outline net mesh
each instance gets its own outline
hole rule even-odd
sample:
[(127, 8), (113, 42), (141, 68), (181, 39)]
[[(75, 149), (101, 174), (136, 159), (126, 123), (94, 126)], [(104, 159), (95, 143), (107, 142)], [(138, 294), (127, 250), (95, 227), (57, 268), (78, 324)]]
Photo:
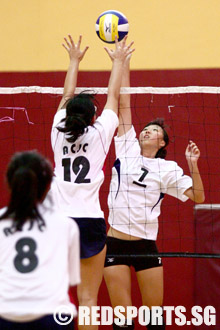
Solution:
[[(131, 93), (131, 99), (133, 123), (138, 135), (146, 123), (157, 117), (163, 117), (168, 127), (168, 133), (171, 141), (168, 150), (167, 159), (176, 161), (183, 169), (186, 174), (190, 174), (185, 157), (185, 150), (189, 140), (195, 141), (200, 148), (201, 154), (199, 166), (205, 189), (206, 200), (204, 205), (200, 207), (195, 207), (194, 203), (190, 201), (183, 203), (174, 198), (166, 196), (163, 202), (161, 215), (159, 221), (159, 228), (158, 245), (161, 256), (204, 257), (220, 258), (220, 250), (217, 233), (219, 225), (215, 215), (219, 212), (220, 194), (219, 146), (220, 138), (220, 88), (216, 87), (192, 87), (158, 88), (145, 87), (131, 88), (122, 88), (120, 93)], [(29, 149), (37, 149), (53, 161), (53, 156), (50, 141), (50, 131), (54, 115), (64, 88), (29, 86), (31, 87), (0, 88), (0, 132), (1, 154), (0, 167), (1, 173), (0, 182), (2, 189), (0, 200), (1, 207), (6, 204), (8, 195), (4, 179), (4, 175), (8, 161), (14, 152)], [(101, 189), (101, 203), (107, 219), (108, 212), (106, 200), (108, 193), (111, 174), (111, 169), (115, 159), (114, 148), (112, 144), (105, 165), (105, 181)], [(107, 88), (94, 88), (89, 91), (97, 94), (101, 112), (106, 100)], [(209, 218), (205, 223), (199, 220), (200, 214), (204, 209)], [(90, 89), (86, 88), (77, 88), (76, 93)], [(205, 243), (208, 239), (208, 249)]]

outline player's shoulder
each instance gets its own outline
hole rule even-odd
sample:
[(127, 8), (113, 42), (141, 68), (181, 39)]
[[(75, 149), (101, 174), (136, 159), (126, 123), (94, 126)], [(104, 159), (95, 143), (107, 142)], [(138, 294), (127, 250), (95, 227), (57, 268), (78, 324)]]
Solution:
[(102, 125), (106, 125), (110, 126), (115, 125), (113, 126), (117, 127), (119, 122), (118, 117), (114, 111), (110, 109), (105, 108), (102, 112), (100, 116), (98, 116), (94, 124), (94, 128), (95, 127), (101, 124)]
[[(10, 225), (11, 221), (10, 219), (4, 219), (0, 220), (0, 237), (2, 232), (3, 232), (2, 230), (6, 225), (6, 224)], [(8, 207), (4, 207), (0, 209), (0, 216), (1, 216), (6, 212), (7, 208)]]
[(53, 127), (56, 127), (60, 122), (60, 121), (66, 117), (66, 109), (59, 109), (61, 110), (57, 111), (55, 115), (54, 114)]
[[(2, 219), (0, 222), (0, 226), (4, 226), (6, 222), (10, 223), (11, 221), (11, 219), (7, 218), (6, 219)], [(6, 211), (7, 211), (7, 207), (4, 207), (0, 209), (0, 216), (3, 216)]]
[(115, 142), (119, 142), (123, 141), (130, 142), (134, 142), (134, 141), (139, 144), (138, 140), (136, 136), (136, 132), (134, 126), (132, 125), (124, 134), (118, 135), (114, 137)]
[(176, 161), (172, 160), (160, 159), (159, 167), (162, 174), (163, 172), (165, 176), (166, 172), (167, 173), (171, 174), (180, 173), (182, 172), (182, 168), (180, 167)]
[(161, 166), (167, 167), (171, 167), (174, 168), (178, 165), (177, 164), (175, 161), (171, 160), (164, 159), (160, 158), (155, 158), (159, 160)]
[(7, 208), (8, 207), (4, 207), (0, 209), (0, 216), (3, 215)]
[(100, 116), (101, 117), (108, 116), (118, 118), (117, 114), (111, 109), (109, 108), (104, 108)]

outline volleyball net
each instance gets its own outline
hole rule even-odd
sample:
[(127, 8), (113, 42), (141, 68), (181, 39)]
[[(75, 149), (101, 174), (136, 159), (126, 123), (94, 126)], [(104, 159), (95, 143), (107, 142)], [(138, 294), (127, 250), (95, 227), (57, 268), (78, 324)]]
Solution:
[[(158, 246), (162, 257), (177, 257), (220, 258), (220, 245), (219, 241), (220, 231), (220, 171), (219, 167), (220, 155), (219, 149), (220, 141), (220, 87), (202, 87), (190, 86), (186, 87), (162, 88), (144, 87), (122, 88), (121, 93), (131, 93), (131, 102), (133, 122), (138, 136), (146, 123), (158, 117), (164, 117), (170, 139), (167, 159), (176, 161), (183, 169), (185, 174), (190, 174), (185, 157), (185, 150), (189, 140), (195, 141), (201, 152), (199, 167), (205, 190), (206, 199), (205, 204), (195, 205), (191, 200), (183, 203), (174, 198), (166, 196), (163, 202), (161, 215), (159, 219), (159, 227)], [(63, 88), (30, 86), (28, 87), (0, 88), (0, 134), (1, 154), (0, 165), (1, 175), (0, 180), (1, 188), (0, 207), (4, 206), (7, 200), (7, 192), (4, 180), (4, 175), (8, 161), (14, 152), (31, 149), (36, 149), (53, 161), (53, 155), (50, 142), (50, 134), (53, 118), (63, 92)], [(105, 181), (100, 192), (101, 204), (107, 220), (108, 213), (107, 200), (111, 171), (115, 158), (114, 147), (112, 143), (105, 166)], [(86, 90), (91, 93), (95, 93), (100, 105), (98, 114), (101, 113), (106, 100), (107, 88), (77, 88), (76, 93)]]

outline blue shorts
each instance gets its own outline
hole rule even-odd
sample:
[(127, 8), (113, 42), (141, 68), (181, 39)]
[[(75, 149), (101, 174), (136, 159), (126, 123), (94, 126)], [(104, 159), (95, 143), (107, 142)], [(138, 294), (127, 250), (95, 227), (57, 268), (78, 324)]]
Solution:
[[(107, 237), (107, 251), (105, 263), (105, 267), (117, 265), (126, 265), (130, 267), (133, 266), (136, 272), (143, 270), (152, 268), (162, 266), (162, 262), (160, 257), (148, 257), (144, 255), (147, 253), (158, 253), (156, 242), (152, 240), (140, 239), (142, 240), (125, 240), (119, 239), (112, 237)], [(135, 257), (135, 255), (143, 255), (143, 257)], [(120, 254), (120, 257), (116, 256)]]
[(74, 323), (73, 319), (68, 325), (59, 325), (59, 324), (55, 322), (53, 315), (47, 315), (43, 317), (36, 320), (31, 321), (27, 322), (14, 322), (6, 320), (0, 317), (0, 329), (3, 330), (65, 330), (73, 330), (74, 328)]
[(104, 219), (102, 218), (73, 218), (77, 223), (79, 227), (80, 233), (80, 255), (81, 259), (85, 259), (93, 256), (97, 254), (102, 251), (106, 243), (106, 237), (107, 239), (106, 230), (106, 224)]

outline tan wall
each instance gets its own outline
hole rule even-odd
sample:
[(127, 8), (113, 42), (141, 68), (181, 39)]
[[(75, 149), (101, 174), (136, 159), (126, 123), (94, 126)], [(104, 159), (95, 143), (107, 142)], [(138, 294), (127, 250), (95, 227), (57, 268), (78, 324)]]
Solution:
[(81, 65), (81, 70), (110, 70), (110, 63), (103, 49), (104, 44), (95, 34), (95, 22), (100, 13), (109, 9), (114, 9), (123, 12), (128, 18), (130, 25), (129, 39), (134, 40), (136, 50), (132, 62), (132, 69), (161, 69), (196, 68), (220, 68), (220, 0), (111, 0), (111, 4), (108, 0), (16, 0), (1, 0), (0, 5), (1, 18), (0, 23), (0, 43), (1, 47), (0, 56), (0, 71), (51, 71), (66, 70), (68, 58), (61, 44), (64, 35), (71, 33), (76, 40), (79, 34), (83, 34), (83, 46), (89, 44), (90, 50)]

